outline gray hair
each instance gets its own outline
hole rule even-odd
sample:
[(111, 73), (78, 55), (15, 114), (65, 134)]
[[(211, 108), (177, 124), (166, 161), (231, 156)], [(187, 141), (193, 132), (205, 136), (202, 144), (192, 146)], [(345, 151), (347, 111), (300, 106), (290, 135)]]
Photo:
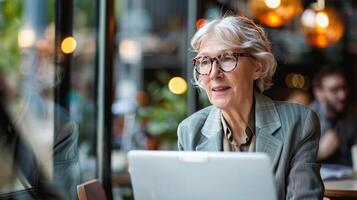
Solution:
[[(202, 42), (205, 36), (212, 34), (217, 38), (225, 45), (229, 48), (234, 49), (241, 49), (253, 56), (262, 67), (262, 74), (256, 81), (256, 86), (259, 88), (260, 92), (270, 88), (272, 84), (272, 78), (276, 70), (277, 63), (274, 56), (271, 51), (270, 43), (264, 30), (250, 19), (243, 16), (225, 16), (225, 17), (213, 20), (206, 24), (196, 32), (191, 41), (191, 45), (195, 52), (199, 51)], [(201, 87), (200, 81), (198, 75), (194, 69), (193, 71), (194, 84)]]

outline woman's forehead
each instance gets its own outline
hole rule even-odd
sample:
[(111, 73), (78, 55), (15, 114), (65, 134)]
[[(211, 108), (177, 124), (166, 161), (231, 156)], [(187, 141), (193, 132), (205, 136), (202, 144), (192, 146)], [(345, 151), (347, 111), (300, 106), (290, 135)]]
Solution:
[[(208, 35), (203, 37), (200, 43), (199, 49), (198, 50), (198, 54), (201, 55), (209, 56), (212, 55), (216, 55), (229, 51), (236, 49), (237, 49), (238, 44), (234, 44), (233, 42), (226, 42), (230, 40), (227, 40), (225, 41), (218, 37), (214, 34), (208, 34)], [(228, 44), (233, 43), (230, 45)]]

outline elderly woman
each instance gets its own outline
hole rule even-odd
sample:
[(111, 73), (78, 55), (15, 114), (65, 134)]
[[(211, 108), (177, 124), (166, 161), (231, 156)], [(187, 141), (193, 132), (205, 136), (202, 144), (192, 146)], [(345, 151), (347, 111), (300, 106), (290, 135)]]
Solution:
[(212, 105), (195, 113), (179, 124), (178, 131), (178, 149), (185, 151), (224, 151), (247, 152), (263, 152), (268, 154), (271, 159), (276, 181), (279, 199), (322, 199), (323, 191), (323, 186), (319, 171), (319, 166), (316, 162), (316, 157), (320, 132), (319, 122), (315, 113), (301, 105), (283, 102), (276, 102), (261, 94), (272, 85), (271, 81), (276, 68), (276, 61), (271, 51), (270, 43), (263, 29), (255, 24), (252, 20), (242, 16), (230, 16), (211, 21), (198, 30), (191, 41), (191, 45), (198, 54), (193, 60), (194, 68), (194, 78), (198, 86), (204, 89)]

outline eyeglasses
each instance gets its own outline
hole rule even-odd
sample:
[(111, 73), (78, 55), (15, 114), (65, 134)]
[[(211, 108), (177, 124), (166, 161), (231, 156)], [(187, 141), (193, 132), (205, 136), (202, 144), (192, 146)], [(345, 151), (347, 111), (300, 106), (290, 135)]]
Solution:
[(193, 59), (193, 63), (195, 71), (200, 75), (207, 75), (211, 73), (212, 67), (214, 61), (217, 61), (217, 63), (220, 69), (224, 72), (229, 72), (233, 71), (236, 67), (238, 62), (238, 57), (253, 57), (249, 54), (247, 53), (243, 53), (236, 52), (232, 53), (225, 53), (213, 58), (206, 56), (200, 56)]

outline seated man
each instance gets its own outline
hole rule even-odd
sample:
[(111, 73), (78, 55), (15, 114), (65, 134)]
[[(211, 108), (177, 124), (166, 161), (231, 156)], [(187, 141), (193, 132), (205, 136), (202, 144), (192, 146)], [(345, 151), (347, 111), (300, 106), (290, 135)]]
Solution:
[(318, 160), (323, 163), (334, 164), (338, 164), (352, 166), (351, 149), (352, 145), (357, 143), (357, 125), (356, 117), (348, 108), (348, 97), (349, 93), (346, 78), (342, 71), (334, 67), (326, 67), (319, 72), (314, 79), (313, 84), (314, 89), (313, 90), (316, 100), (309, 106), (318, 114), (321, 125), (321, 138), (319, 143)]

